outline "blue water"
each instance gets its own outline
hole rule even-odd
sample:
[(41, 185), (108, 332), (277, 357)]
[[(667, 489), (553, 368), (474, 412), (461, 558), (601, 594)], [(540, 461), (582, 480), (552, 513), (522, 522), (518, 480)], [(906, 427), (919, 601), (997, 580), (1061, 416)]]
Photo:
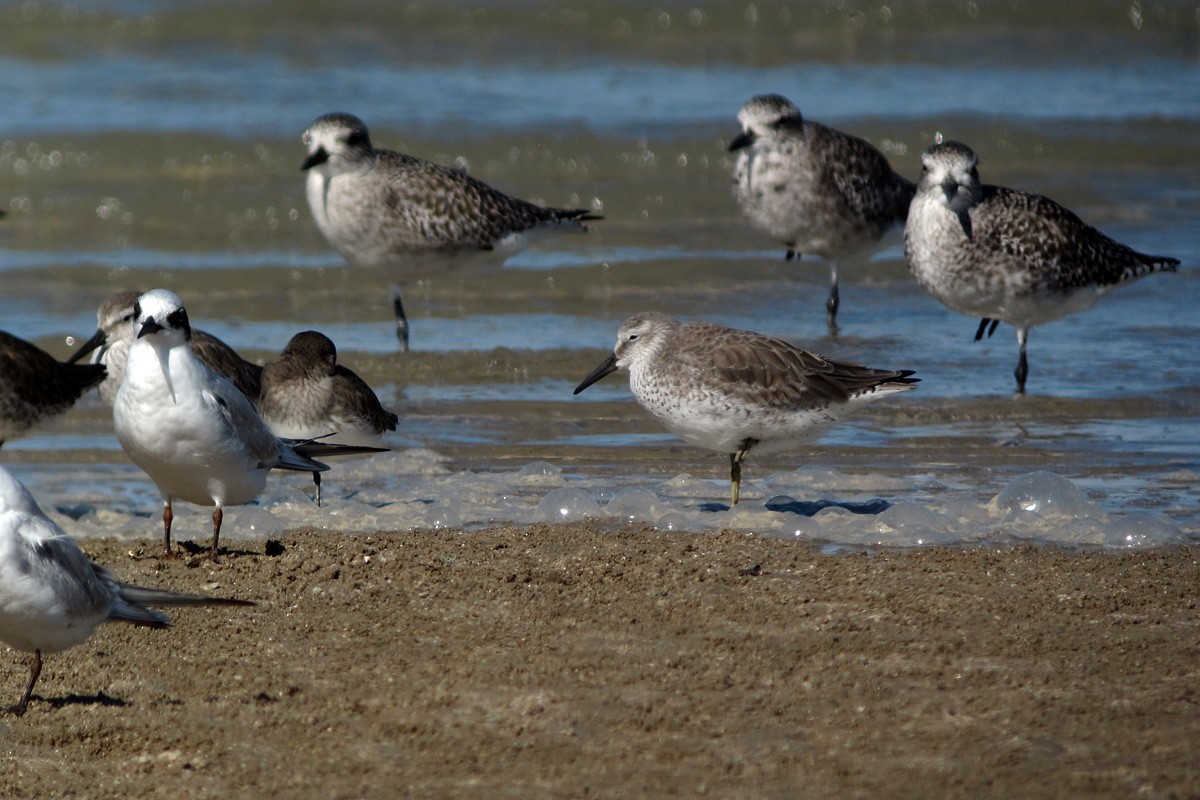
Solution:
[[(64, 356), (92, 331), (96, 304), (114, 289), (164, 285), (184, 296), (194, 323), (262, 361), (299, 329), (319, 327), (402, 416), (397, 448), (425, 447), (450, 459), (455, 471), (512, 477), (507, 488), (538, 505), (517, 471), (535, 459), (572, 465), (566, 476), (605, 501), (618, 489), (649, 486), (670, 499), (678, 471), (704, 477), (700, 493), (722, 498), (722, 459), (675, 443), (637, 409), (618, 375), (574, 398), (570, 391), (610, 348), (621, 318), (648, 307), (779, 335), (833, 357), (919, 371), (920, 390), (843, 424), (812, 452), (748, 463), (748, 480), (765, 482), (817, 459), (902, 503), (933, 503), (925, 475), (981, 504), (1026, 472), (1050, 468), (1082, 487), (1112, 514), (1150, 511), (1200, 535), (1200, 508), (1187, 480), (1200, 454), (1200, 352), (1195, 347), (1200, 265), (1200, 28), (1189, 3), (925, 3), (839, 12), (832, 3), (788, 7), (619, 3), (573, 8), (513, 2), (427, 6), (264, 2), (249, 3), (37, 2), (0, 9), (0, 209), (0, 327)], [(1011, 400), (1016, 339), (1005, 325), (989, 341), (972, 341), (976, 322), (937, 305), (909, 277), (897, 239), (844, 272), (841, 336), (827, 336), (823, 307), (829, 272), (817, 259), (785, 266), (780, 246), (750, 231), (730, 199), (728, 142), (744, 99), (770, 90), (787, 94), (811, 117), (854, 131), (882, 147), (897, 168), (915, 178), (921, 151), (938, 132), (969, 142), (980, 154), (983, 179), (1049, 194), (1122, 242), (1182, 259), (1181, 270), (1120, 288), (1088, 312), (1035, 329), (1030, 335), (1031, 397)], [(377, 144), (461, 165), (508, 192), (555, 205), (593, 206), (606, 217), (588, 235), (546, 239), (495, 269), (420, 276), (351, 273), (314, 230), (303, 196), (300, 133), (319, 113), (350, 110), (367, 120)], [(118, 487), (131, 531), (150, 485), (120, 454), (99, 401), (89, 397), (73, 412), (0, 452), (52, 506), (98, 502), (45, 465)], [(471, 486), (460, 521), (528, 519)], [(400, 284), (412, 323), (413, 353), (398, 354), (387, 292)], [(365, 466), (338, 470), (386, 495), (424, 489)], [(836, 490), (817, 484), (803, 501), (828, 500)]]

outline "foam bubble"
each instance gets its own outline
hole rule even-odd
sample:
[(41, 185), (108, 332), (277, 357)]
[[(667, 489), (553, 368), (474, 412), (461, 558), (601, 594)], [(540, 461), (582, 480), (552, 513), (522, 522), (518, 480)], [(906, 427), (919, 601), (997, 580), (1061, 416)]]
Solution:
[(586, 491), (577, 488), (565, 487), (553, 490), (543, 497), (534, 510), (530, 522), (571, 522), (603, 516), (599, 505)]
[(1071, 481), (1053, 472), (1038, 471), (1018, 477), (1008, 484), (993, 500), (993, 506), (1001, 514), (1010, 518), (1032, 513), (1048, 518), (1070, 519), (1101, 515), (1099, 511)]
[(1185, 543), (1189, 540), (1180, 527), (1160, 515), (1142, 511), (1136, 511), (1113, 519), (1104, 532), (1103, 545), (1112, 548), (1141, 548)]
[(654, 493), (646, 489), (625, 489), (617, 493), (604, 508), (604, 514), (629, 521), (655, 522), (669, 511), (667, 504)]

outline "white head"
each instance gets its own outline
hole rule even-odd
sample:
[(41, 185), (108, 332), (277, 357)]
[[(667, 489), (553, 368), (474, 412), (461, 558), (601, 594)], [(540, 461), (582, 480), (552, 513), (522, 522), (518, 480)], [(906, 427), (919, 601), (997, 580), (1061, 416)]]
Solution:
[(157, 346), (171, 347), (190, 341), (191, 337), (191, 329), (187, 314), (180, 297), (166, 289), (155, 289), (140, 296), (135, 303), (132, 327), (135, 339), (148, 341)]
[(785, 97), (776, 94), (754, 96), (739, 111), (738, 118), (742, 131), (730, 144), (728, 150), (733, 151), (750, 146), (759, 138), (770, 138), (783, 131), (802, 129), (803, 120), (799, 109)]
[(575, 395), (619, 368), (630, 368), (633, 364), (641, 363), (653, 357), (657, 352), (666, 336), (680, 324), (676, 319), (660, 312), (643, 312), (627, 318), (620, 327), (612, 355), (584, 379), (574, 391)]
[(961, 216), (981, 199), (982, 189), (977, 169), (978, 157), (972, 149), (960, 142), (948, 140), (932, 144), (922, 155), (923, 170), (920, 182), (921, 187), (927, 190), (938, 189), (945, 202), (953, 212)]
[(108, 363), (106, 353), (115, 346), (127, 347), (134, 340), (133, 321), (135, 303), (142, 292), (133, 290), (115, 292), (103, 301), (97, 311), (97, 330), (91, 338), (80, 346), (69, 360), (72, 364), (91, 352), (96, 351), (91, 363)]
[(355, 168), (365, 160), (370, 159), (374, 152), (366, 126), (358, 117), (345, 113), (330, 113), (320, 117), (303, 133), (302, 140), (308, 149), (308, 155), (300, 167), (302, 171), (315, 168), (334, 173)]

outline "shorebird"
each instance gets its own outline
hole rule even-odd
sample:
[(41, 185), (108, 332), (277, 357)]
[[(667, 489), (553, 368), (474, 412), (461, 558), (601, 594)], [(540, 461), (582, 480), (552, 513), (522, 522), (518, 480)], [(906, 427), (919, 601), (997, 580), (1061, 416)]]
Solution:
[[(337, 363), (336, 346), (326, 335), (310, 330), (294, 335), (280, 355), (264, 365), (258, 408), (263, 420), (275, 435), (282, 438), (319, 440), (328, 443), (375, 446), (381, 445), (384, 432), (397, 430), (398, 415), (384, 409), (375, 393), (366, 382), (351, 370)], [(313, 473), (317, 488), (317, 504), (321, 505), (319, 473)]]
[(105, 370), (104, 366), (80, 365), (60, 362), (36, 346), (8, 333), (0, 331), (0, 447), (7, 440), (20, 435), (41, 421), (66, 411), (89, 388), (104, 380)]
[(891, 228), (903, 225), (916, 186), (893, 171), (884, 155), (865, 140), (803, 118), (797, 106), (778, 94), (750, 98), (737, 115), (743, 131), (729, 143), (729, 150), (739, 152), (734, 169), (734, 197), (754, 227), (785, 243), (787, 261), (807, 253), (828, 260), (831, 271), (831, 291), (826, 305), (830, 331), (836, 331), (836, 317), (839, 306), (838, 267), (843, 260), (874, 247)]
[(164, 555), (169, 555), (173, 499), (182, 499), (198, 505), (214, 505), (211, 556), (216, 561), (224, 506), (250, 503), (263, 491), (268, 472), (274, 468), (311, 472), (329, 469), (309, 456), (375, 452), (379, 449), (281, 440), (271, 433), (247, 398), (227, 380), (205, 366), (190, 349), (191, 330), (185, 308), (177, 295), (162, 288), (141, 295), (134, 305), (135, 342), (129, 348), (124, 380), (117, 393), (113, 409), (114, 430), (129, 458), (152, 478), (163, 497)]
[[(91, 364), (104, 364), (109, 372), (99, 387), (99, 394), (110, 407), (123, 380), (128, 349), (134, 341), (134, 306), (142, 291), (124, 290), (112, 294), (103, 301), (97, 311), (97, 331), (69, 358), (69, 363), (74, 363), (91, 353)], [(229, 379), (252, 403), (256, 403), (259, 395), (262, 367), (246, 360), (219, 338), (198, 329), (193, 329), (191, 343), (193, 353), (211, 369)]]
[(1045, 197), (1000, 186), (982, 184), (977, 171), (978, 157), (970, 147), (955, 141), (933, 143), (922, 156), (924, 168), (908, 218), (905, 233), (905, 254), (916, 281), (943, 304), (958, 312), (982, 318), (974, 339), (993, 333), (1000, 320), (1015, 326), (1020, 356), (1015, 373), (1018, 394), (1024, 394), (1028, 374), (1027, 341), (1029, 328), (1091, 307), (1108, 290), (1154, 272), (1175, 270), (1177, 259), (1140, 253), (1092, 228), (1070, 210)]
[[(587, 230), (583, 222), (602, 219), (585, 209), (546, 208), (509, 196), (458, 169), (435, 164), (410, 155), (373, 147), (365, 123), (352, 114), (330, 113), (316, 119), (302, 137), (309, 153), (300, 168), (307, 173), (307, 198), (315, 223), (328, 242), (353, 266), (402, 268), (423, 254), (442, 254), (441, 266), (452, 263), (443, 256), (453, 255), (457, 261), (469, 253), (490, 253), (500, 260), (525, 247), (534, 235), (555, 230)], [(392, 297), (398, 320), (397, 334), (406, 350), (408, 339), (407, 321), (397, 294)]]
[(628, 317), (619, 329), (613, 355), (591, 372), (574, 390), (575, 395), (619, 368), (628, 368), (630, 387), (637, 401), (670, 431), (692, 445), (729, 455), (733, 505), (739, 501), (741, 464), (751, 449), (763, 453), (787, 451), (818, 437), (856, 407), (891, 393), (913, 389), (918, 381), (911, 370), (880, 370), (833, 361), (771, 336), (707, 323), (683, 323), (663, 313), (647, 312)]
[(146, 606), (254, 605), (246, 601), (196, 596), (130, 585), (116, 581), (107, 569), (90, 561), (74, 541), (43, 512), (27, 489), (5, 469), (0, 466), (0, 641), (18, 650), (33, 653), (28, 682), (19, 703), (3, 710), (18, 715), (24, 715), (41, 671), (43, 654), (62, 651), (86, 641), (103, 622), (122, 622), (159, 629), (172, 627), (169, 617)]

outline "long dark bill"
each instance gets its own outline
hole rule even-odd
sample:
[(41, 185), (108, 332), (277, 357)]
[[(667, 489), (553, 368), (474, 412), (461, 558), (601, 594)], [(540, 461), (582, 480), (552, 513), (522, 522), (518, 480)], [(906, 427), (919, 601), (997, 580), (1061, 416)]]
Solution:
[(106, 343), (107, 338), (104, 330), (98, 329), (92, 336), (92, 337), (82, 344), (76, 352), (72, 354), (66, 363), (75, 363), (88, 354), (97, 348)]
[(613, 354), (589, 374), (575, 389), (573, 394), (577, 395), (594, 383), (600, 380), (613, 372), (617, 369), (617, 359), (615, 354)]

